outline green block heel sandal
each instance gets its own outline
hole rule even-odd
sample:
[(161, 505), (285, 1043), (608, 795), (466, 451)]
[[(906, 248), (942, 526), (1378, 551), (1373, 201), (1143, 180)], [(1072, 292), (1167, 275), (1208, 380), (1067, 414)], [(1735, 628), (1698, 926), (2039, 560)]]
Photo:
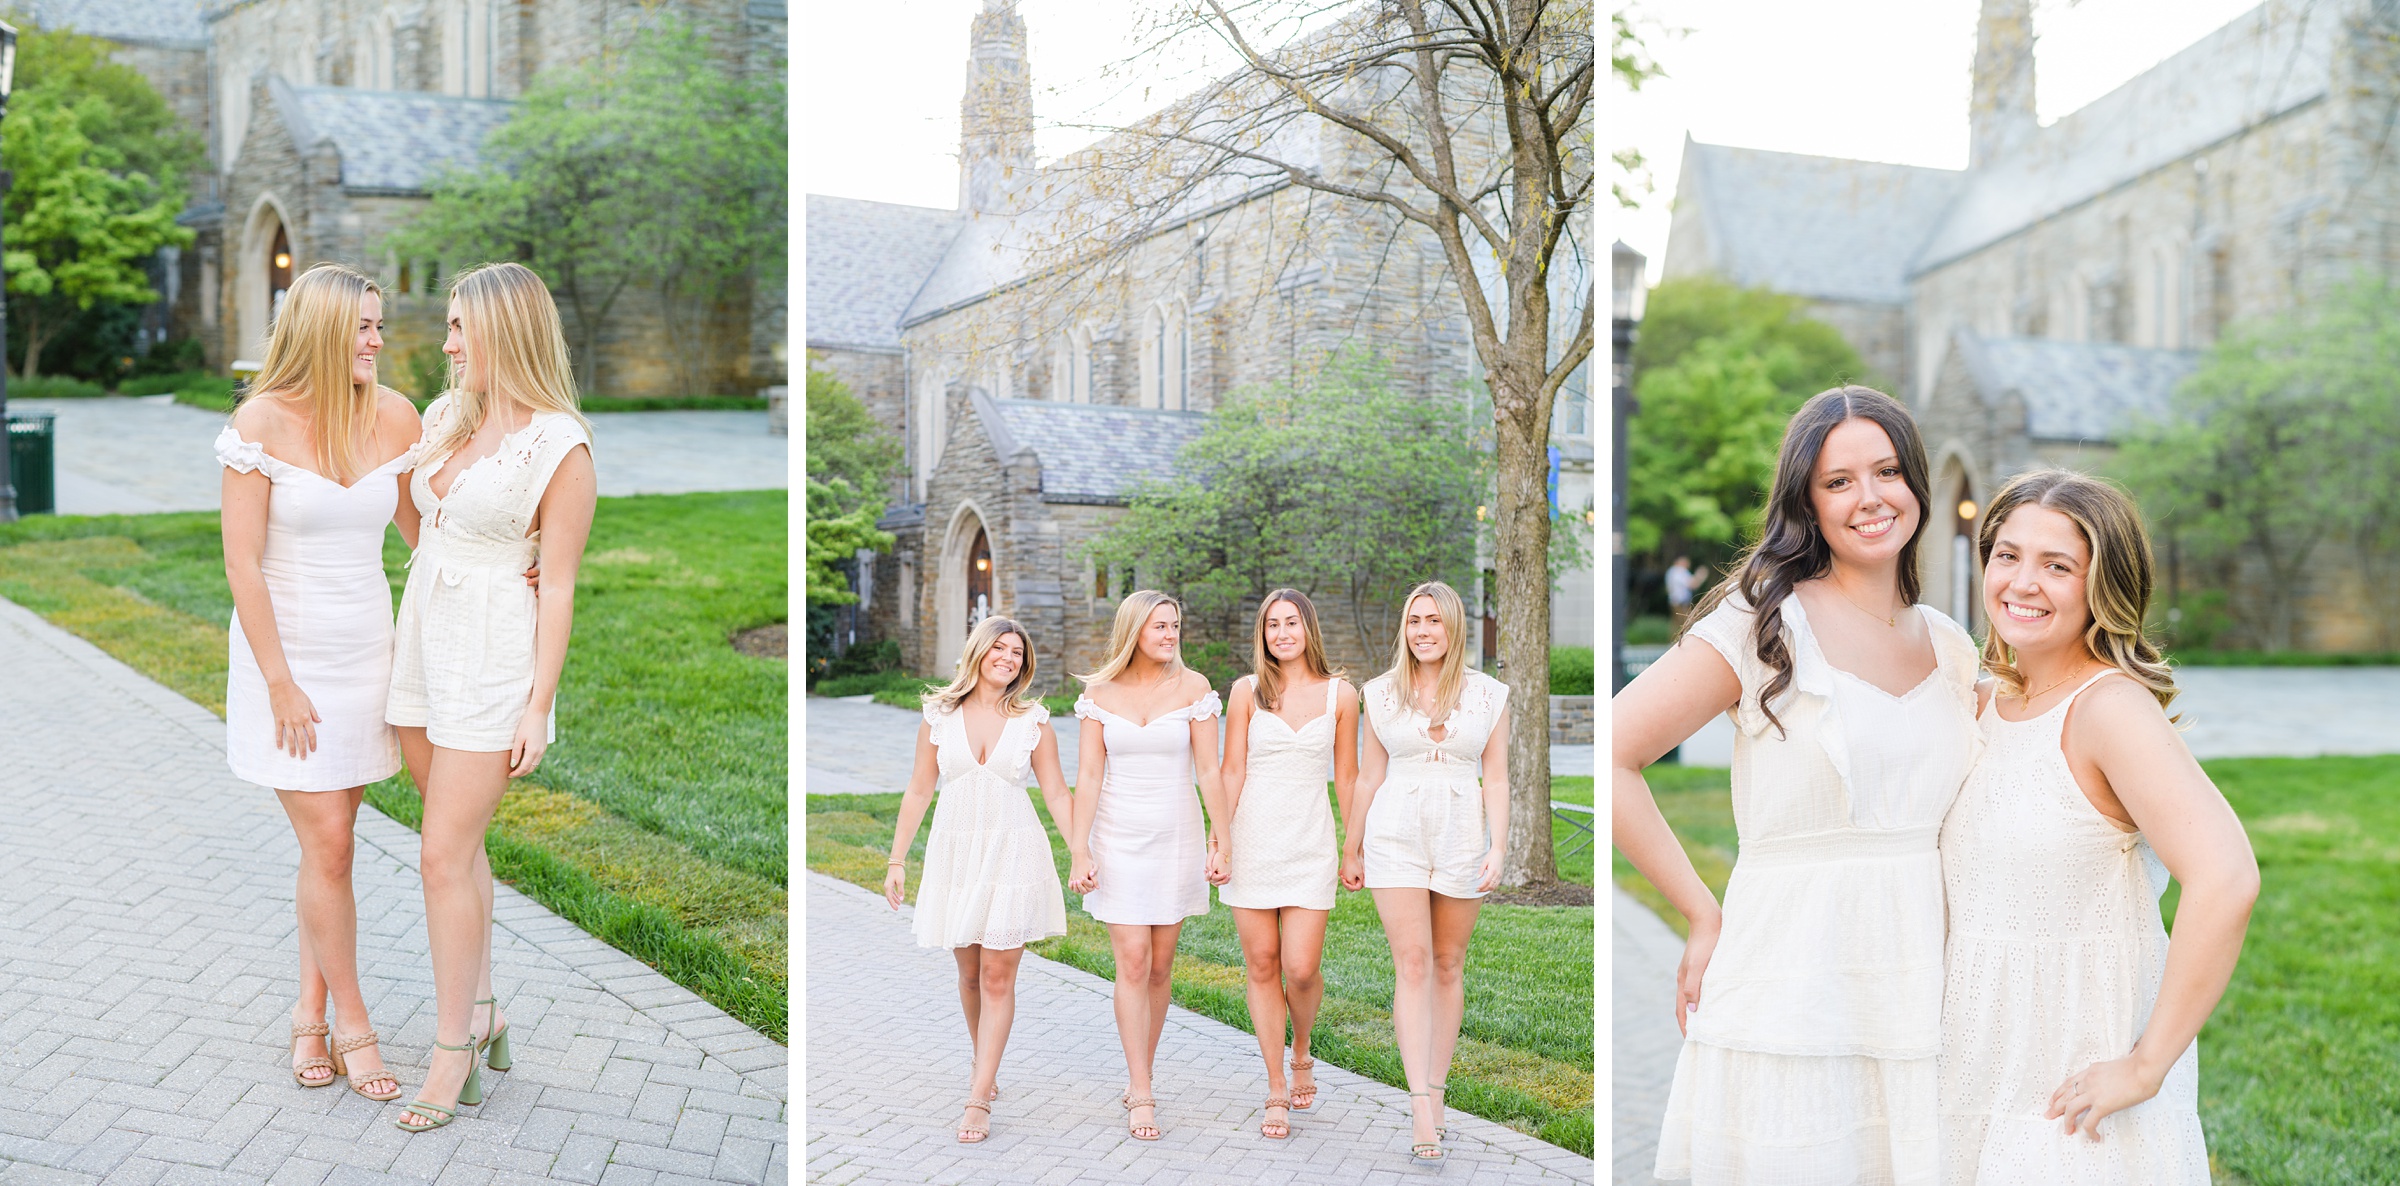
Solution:
[[(1411, 1156), (1413, 1160), (1422, 1163), (1440, 1162), (1447, 1157), (1439, 1141), (1413, 1143), (1411, 1147)], [(1432, 1091), (1410, 1092), (1411, 1098), (1432, 1098)]]
[(486, 998), (475, 1002), (480, 1005), (491, 1005), (491, 1009), (487, 1011), (487, 1035), (479, 1040), (478, 1046), (489, 1049), (486, 1064), (491, 1070), (503, 1072), (508, 1071), (512, 1065), (508, 1026), (502, 1024), (496, 1032), (489, 1029), (491, 1023), (496, 1021), (497, 1003), (495, 999)]
[[(455, 1110), (419, 1100), (404, 1105), (402, 1116), (394, 1122), (396, 1127), (411, 1133), (426, 1132), (446, 1125), (456, 1118)], [(479, 1068), (476, 1061), (479, 1045), (470, 1034), (470, 1041), (462, 1045), (452, 1045), (434, 1041), (433, 1045), (440, 1049), (470, 1053), (469, 1073), (459, 1095), (458, 1103), (463, 1107), (482, 1103)], [(427, 1122), (413, 1125), (406, 1122), (412, 1118)]]

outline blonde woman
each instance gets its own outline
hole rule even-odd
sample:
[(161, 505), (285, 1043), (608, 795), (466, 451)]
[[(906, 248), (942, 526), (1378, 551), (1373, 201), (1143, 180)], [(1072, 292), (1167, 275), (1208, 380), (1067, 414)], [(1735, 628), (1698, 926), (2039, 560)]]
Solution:
[[(1985, 746), (1939, 833), (1949, 923), (1939, 1053), (1943, 1181), (1954, 1186), (2206, 1186), (2212, 1178), (2197, 1106), (2197, 1035), (2226, 988), (2240, 954), (2260, 876), (2242, 824), (2192, 756), (2165, 712), (2176, 693), (2171, 670), (2142, 631), (2152, 586), (2152, 557), (2139, 510), (2120, 490), (2083, 475), (2049, 469), (2016, 477), (1994, 498), (1979, 535), (1989, 633), (1982, 656), (1993, 677), (1979, 715)], [(2170, 875), (2183, 887), (2172, 939), (2161, 925), (2158, 903)]]
[[(1014, 986), (1025, 943), (1067, 933), (1064, 900), (1047, 832), (1023, 792), (1029, 776), (1037, 781), (1053, 820), (1067, 823), (1074, 817), (1047, 709), (1029, 695), (1037, 663), (1030, 636), (1012, 619), (991, 615), (971, 632), (951, 683), (925, 695), (913, 774), (901, 804), (883, 889), (895, 911), (905, 897), (906, 855), (940, 781), (913, 929), (918, 946), (950, 948), (958, 965), (960, 997), (973, 1053), (971, 1084), (956, 1139), (963, 1144), (987, 1140), (997, 1071), (1015, 1015)], [(1089, 860), (1076, 848), (1070, 877), (1080, 878)]]
[[(506, 1070), (510, 1062), (507, 1022), (492, 992), (489, 954), (492, 886), (483, 837), (510, 779), (533, 773), (554, 737), (553, 708), (572, 626), (574, 585), (597, 501), (587, 422), (581, 415), (555, 303), (537, 275), (506, 262), (462, 272), (452, 283), (445, 351), (453, 363), (453, 389), (430, 406), (403, 522), (418, 516), (424, 525), (401, 602), (388, 712), (424, 800), (421, 859), (437, 1005), (435, 1047), (422, 1093), (394, 1123), (410, 1132), (448, 1124), (457, 1106), (481, 1101), (479, 1057), (488, 1048), (491, 1069)], [(538, 558), (539, 590), (527, 588), (519, 574)], [(472, 1014), (476, 1005), (488, 1006), (478, 1033)]]
[(1442, 1092), (1464, 1018), (1463, 962), (1482, 898), (1496, 883), (1506, 854), (1508, 691), (1500, 681), (1466, 667), (1467, 621), (1462, 598), (1445, 582), (1419, 584), (1406, 598), (1392, 668), (1363, 689), (1368, 723), (1342, 866), (1345, 884), (1371, 889), (1394, 960), (1393, 1021), (1411, 1101), (1414, 1159), (1442, 1160)]
[[(1183, 920), (1209, 911), (1208, 885), (1224, 881), (1224, 821), (1216, 724), (1222, 705), (1205, 678), (1180, 662), (1180, 604), (1167, 594), (1144, 590), (1129, 595), (1116, 610), (1107, 662), (1086, 676), (1075, 714), (1088, 723), (1081, 731), (1072, 844), (1091, 860), (1076, 886), (1088, 914), (1108, 926), (1115, 962), (1114, 1012), (1128, 1068), (1127, 1116), (1130, 1135), (1144, 1142), (1160, 1138), (1150, 1078), (1170, 999), (1172, 963)], [(1207, 842), (1203, 843), (1202, 801), (1207, 805)]]
[[(1347, 818), (1357, 774), (1358, 694), (1327, 663), (1314, 604), (1296, 589), (1279, 589), (1268, 594), (1257, 615), (1253, 646), (1254, 673), (1234, 683), (1228, 708), (1222, 780), (1233, 842), (1220, 900), (1232, 909), (1246, 965), (1248, 1005), (1269, 1078), (1261, 1134), (1274, 1140), (1289, 1137), (1289, 1112), (1311, 1108), (1316, 1093), (1309, 1054), (1311, 1030), (1324, 992), (1320, 958), (1339, 879), (1339, 844), (1325, 786), (1329, 769), (1342, 815)], [(1287, 1093), (1282, 1057), (1287, 1016), (1291, 1027), (1291, 1080)]]
[(296, 889), (300, 986), (292, 1021), (294, 1077), (304, 1087), (323, 1087), (345, 1073), (353, 1090), (379, 1101), (397, 1098), (400, 1084), (382, 1063), (357, 978), (352, 832), (365, 785), (396, 773), (401, 759), (383, 710), (392, 649), (392, 616), (382, 554), (385, 525), (394, 519), (420, 430), (413, 405), (375, 380), (382, 325), (381, 290), (359, 272), (325, 263), (295, 281), (274, 321), (264, 367), (214, 445), (223, 470), (221, 522), (227, 575), (236, 608), (230, 629), (226, 755), (236, 777), (275, 790), (298, 839), (301, 854)]

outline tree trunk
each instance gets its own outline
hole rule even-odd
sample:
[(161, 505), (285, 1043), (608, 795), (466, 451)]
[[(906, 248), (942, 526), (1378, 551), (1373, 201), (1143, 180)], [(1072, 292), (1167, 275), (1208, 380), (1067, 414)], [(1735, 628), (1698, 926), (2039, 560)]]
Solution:
[(27, 311), (20, 318), (26, 325), (26, 352), (18, 377), (27, 380), (39, 377), (38, 362), (41, 351), (50, 335), (43, 331), (37, 314), (32, 313), (32, 301), (20, 302), (20, 308)]
[[(1520, 414), (1497, 416), (1498, 510), (1495, 551), (1499, 599), (1500, 676), (1508, 686), (1511, 727), (1508, 741), (1510, 796), (1507, 851), (1500, 882), (1507, 886), (1548, 885), (1557, 882), (1550, 795), (1549, 646), (1552, 631), (1548, 563), (1550, 524), (1546, 480), (1548, 471), (1546, 418)], [(1497, 386), (1509, 380), (1501, 370), (1489, 371), (1497, 408), (1539, 409), (1530, 392), (1503, 398)]]

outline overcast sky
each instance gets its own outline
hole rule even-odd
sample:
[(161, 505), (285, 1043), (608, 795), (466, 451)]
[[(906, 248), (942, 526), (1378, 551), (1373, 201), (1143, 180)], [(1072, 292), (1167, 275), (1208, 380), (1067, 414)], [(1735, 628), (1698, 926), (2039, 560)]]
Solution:
[[(1604, 129), (1608, 148), (1637, 147), (1647, 156), (1655, 188), (1639, 210), (1604, 213), (1614, 234), (1648, 256), (1653, 283), (1663, 254), (1684, 135), (1708, 143), (1947, 168), (1964, 168), (1968, 151), (1968, 109), (1978, 0), (1642, 0), (1636, 7), (1658, 26), (1690, 30), (1683, 36), (1653, 34), (1647, 40), (1669, 74), (1630, 97), (1616, 87)], [(2080, 108), (2256, 5), (2252, 0), (2036, 0), (2036, 110), (2044, 125)]]

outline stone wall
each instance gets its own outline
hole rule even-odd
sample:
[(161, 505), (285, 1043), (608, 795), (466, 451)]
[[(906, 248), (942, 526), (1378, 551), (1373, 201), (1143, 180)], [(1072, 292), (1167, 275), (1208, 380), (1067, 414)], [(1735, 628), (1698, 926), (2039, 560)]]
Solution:
[(1588, 745), (1594, 743), (1594, 696), (1580, 696), (1550, 695), (1550, 745)]

